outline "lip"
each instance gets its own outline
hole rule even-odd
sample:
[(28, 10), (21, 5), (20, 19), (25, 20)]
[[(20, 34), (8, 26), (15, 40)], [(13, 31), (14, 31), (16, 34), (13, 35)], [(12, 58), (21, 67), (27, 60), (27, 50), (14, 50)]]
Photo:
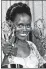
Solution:
[(24, 36), (23, 37), (28, 35), (26, 34), (20, 34), (20, 36)]

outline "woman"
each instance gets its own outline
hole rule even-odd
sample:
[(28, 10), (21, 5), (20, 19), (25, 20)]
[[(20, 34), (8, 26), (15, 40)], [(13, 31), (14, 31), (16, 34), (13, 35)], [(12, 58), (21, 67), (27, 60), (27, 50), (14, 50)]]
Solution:
[[(3, 59), (2, 65), (3, 65), (7, 64), (5, 62), (6, 59), (7, 60), (8, 58), (9, 64), (17, 64), (17, 68), (19, 66), (21, 68), (37, 68), (43, 64), (45, 62), (38, 52), (36, 47), (32, 42), (28, 41), (27, 40), (27, 35), (28, 37), (30, 30), (31, 32), (31, 22), (32, 18), (31, 14), (30, 9), (26, 4), (20, 3), (15, 3), (17, 4), (13, 4), (7, 11), (6, 16), (6, 21), (8, 24), (11, 30), (11, 33), (9, 37), (7, 42), (2, 45), (4, 45), (3, 50), (3, 52), (5, 56), (5, 60), (4, 61)], [(6, 40), (6, 37), (5, 38)]]

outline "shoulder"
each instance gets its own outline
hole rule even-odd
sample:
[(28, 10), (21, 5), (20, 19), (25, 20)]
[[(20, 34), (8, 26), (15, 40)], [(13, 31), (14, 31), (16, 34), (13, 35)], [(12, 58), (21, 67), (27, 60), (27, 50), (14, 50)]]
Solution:
[(30, 47), (35, 50), (37, 49), (36, 45), (32, 42), (31, 41), (27, 41)]

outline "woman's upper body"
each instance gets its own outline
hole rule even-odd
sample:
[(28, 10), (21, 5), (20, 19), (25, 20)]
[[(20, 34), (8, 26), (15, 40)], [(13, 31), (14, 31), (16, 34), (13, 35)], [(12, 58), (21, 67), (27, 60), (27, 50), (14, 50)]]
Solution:
[(2, 41), (2, 45), (4, 45), (3, 48), (2, 49), (5, 56), (4, 60), (5, 58), (4, 63), (6, 59), (7, 61), (7, 57), (10, 64), (11, 63), (19, 64), (23, 65), (24, 68), (38, 68), (38, 66), (43, 64), (44, 62), (42, 58), (40, 56), (36, 48), (36, 47), (32, 42), (28, 41), (27, 42), (27, 37), (28, 37), (31, 30), (31, 17), (32, 19), (31, 14), (29, 7), (25, 4), (21, 3), (17, 3), (17, 4), (12, 5), (8, 10), (6, 14), (6, 21), (10, 27), (11, 31), (10, 29), (11, 33), (9, 37), (8, 35), (8, 41), (6, 41), (6, 37), (4, 35), (5, 39), (5, 43), (3, 44), (3, 43)]
[[(39, 53), (34, 43), (33, 43), (29, 41), (25, 41), (30, 45), (28, 45), (30, 48), (30, 52), (27, 57), (27, 54), (26, 57), (24, 53), (26, 53), (22, 51), (18, 52), (18, 50), (16, 56), (14, 55), (8, 56), (8, 57), (5, 63), (4, 64), (4, 65), (9, 63), (10, 64), (19, 64), (23, 66), (23, 68), (37, 68), (44, 64), (45, 62), (46, 64), (46, 62), (43, 58)], [(15, 50), (14, 52), (16, 52)]]

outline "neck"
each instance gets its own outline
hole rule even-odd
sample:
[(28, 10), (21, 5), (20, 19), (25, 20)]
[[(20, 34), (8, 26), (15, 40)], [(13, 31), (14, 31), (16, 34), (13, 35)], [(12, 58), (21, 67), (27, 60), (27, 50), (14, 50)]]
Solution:
[(27, 40), (22, 40), (17, 38), (16, 43), (17, 45), (23, 47), (25, 47), (29, 44), (25, 41)]
[(26, 41), (27, 40), (22, 40), (18, 38), (17, 38), (16, 42), (21, 42), (25, 43)]

